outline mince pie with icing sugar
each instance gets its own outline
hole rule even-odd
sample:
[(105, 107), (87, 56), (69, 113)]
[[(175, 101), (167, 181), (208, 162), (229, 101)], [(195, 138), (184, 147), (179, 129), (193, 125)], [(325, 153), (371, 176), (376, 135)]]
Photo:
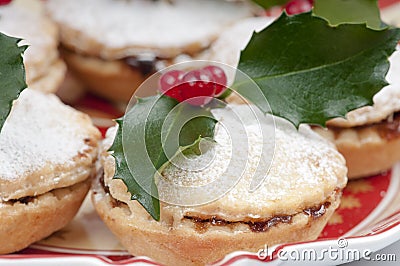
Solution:
[(29, 48), (24, 52), (24, 61), (26, 72), (26, 79), (28, 86), (32, 89), (38, 90), (50, 93), (56, 92), (64, 79), (66, 68), (65, 64), (60, 58), (58, 50), (59, 41), (58, 36), (58, 27), (45, 15), (42, 1), (36, 0), (25, 0), (23, 1), (13, 1), (7, 5), (0, 6), (0, 32), (10, 36), (23, 39), (22, 44), (28, 44)]
[(0, 134), (0, 255), (18, 251), (64, 227), (74, 217), (87, 193), (90, 187), (91, 178), (94, 174), (100, 136), (99, 131), (93, 126), (89, 117), (61, 103), (55, 95), (47, 95), (31, 89), (25, 89), (15, 102)]
[[(122, 180), (113, 179), (115, 171), (115, 160), (108, 151), (115, 136), (116, 128), (110, 129), (104, 142), (100, 162), (103, 169), (94, 181), (92, 200), (99, 215), (130, 253), (137, 256), (147, 256), (165, 265), (202, 265), (213, 262), (234, 251), (241, 250), (255, 252), (266, 245), (271, 246), (277, 244), (312, 240), (316, 239), (339, 204), (342, 190), (347, 182), (345, 160), (335, 149), (333, 145), (316, 134), (307, 126), (301, 126), (299, 131), (282, 119), (276, 117), (275, 142), (276, 146), (270, 170), (266, 169), (267, 176), (255, 192), (249, 192), (249, 186), (257, 168), (259, 160), (266, 160), (256, 151), (266, 142), (271, 141), (272, 136), (261, 136), (257, 126), (252, 124), (245, 126), (248, 138), (249, 159), (242, 176), (232, 188), (215, 200), (204, 204), (187, 206), (169, 203), (176, 199), (189, 201), (202, 198), (218, 190), (223, 185), (240, 174), (239, 164), (246, 163), (246, 156), (232, 152), (232, 144), (226, 130), (217, 124), (214, 140), (199, 159), (214, 158), (206, 167), (196, 171), (184, 170), (197, 168), (195, 161), (188, 161), (185, 169), (170, 163), (163, 171), (157, 182), (159, 194), (168, 201), (161, 201), (161, 221), (155, 221), (137, 201), (131, 200), (131, 196)], [(219, 177), (217, 185), (205, 192), (201, 190), (191, 193), (185, 193), (171, 185), (177, 182), (185, 186), (197, 186), (211, 181)], [(218, 121), (224, 121), (232, 114), (225, 109), (216, 109), (212, 111)], [(240, 133), (240, 122), (236, 121), (230, 125)], [(221, 174), (231, 166), (232, 176)], [(236, 111), (244, 106), (230, 106)], [(246, 141), (237, 147), (245, 149)], [(267, 127), (272, 125), (260, 125)], [(233, 163), (229, 166), (231, 159)]]
[(207, 48), (225, 28), (236, 21), (253, 15), (255, 6), (250, 3), (208, 0), (162, 0), (158, 1), (144, 0), (123, 1), (117, 0), (88, 0), (78, 1), (48, 0), (46, 5), (50, 15), (60, 28), (64, 58), (72, 72), (79, 78), (94, 92), (111, 100), (128, 102), (136, 88), (150, 75), (167, 66), (184, 58), (192, 58)]

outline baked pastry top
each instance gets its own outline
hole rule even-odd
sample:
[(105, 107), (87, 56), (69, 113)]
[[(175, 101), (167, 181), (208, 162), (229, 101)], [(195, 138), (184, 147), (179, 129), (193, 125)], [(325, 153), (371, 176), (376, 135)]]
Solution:
[[(212, 216), (232, 222), (249, 220), (270, 219), (278, 215), (294, 215), (302, 212), (306, 209), (319, 206), (337, 194), (347, 184), (347, 171), (343, 157), (336, 151), (333, 145), (324, 140), (306, 126), (301, 126), (299, 133), (292, 125), (281, 119), (275, 118), (276, 128), (271, 125), (261, 125), (266, 128), (267, 135), (262, 135), (257, 125), (245, 125), (245, 131), (240, 132), (240, 122), (229, 122), (241, 134), (248, 134), (248, 144), (244, 142), (233, 148), (228, 132), (221, 126), (217, 126), (215, 140), (200, 157), (206, 160), (213, 159), (203, 168), (199, 167), (198, 156), (196, 160), (186, 160), (186, 165), (174, 160), (163, 170), (162, 175), (157, 180), (160, 197), (166, 201), (162, 203), (161, 214), (161, 220), (170, 223), (179, 222), (186, 216), (208, 218)], [(121, 180), (112, 179), (115, 169), (114, 157), (103, 151), (102, 162), (104, 169), (104, 182), (113, 198), (121, 202), (128, 204), (132, 212), (138, 214), (137, 201), (130, 200), (130, 195)], [(274, 157), (269, 168), (264, 169), (267, 174), (260, 186), (253, 193), (249, 189), (259, 163), (269, 164), (268, 159)], [(220, 197), (216, 200), (205, 204), (185, 206), (166, 203), (178, 198), (183, 202), (195, 202), (197, 197), (200, 201), (207, 195), (220, 193)], [(225, 121), (231, 115), (224, 109), (215, 109), (214, 114), (219, 121)], [(104, 143), (104, 150), (108, 149), (115, 135), (115, 129), (109, 131), (107, 139)], [(262, 156), (260, 149), (263, 145), (274, 148)], [(201, 186), (214, 182), (214, 185), (202, 189)], [(199, 190), (185, 190), (191, 186), (196, 186)], [(242, 106), (235, 106), (233, 110), (239, 110)], [(233, 188), (228, 184), (234, 180)], [(194, 171), (183, 170), (198, 168)], [(143, 209), (142, 215), (147, 215)]]
[[(259, 17), (247, 18), (239, 21), (224, 31), (210, 47), (210, 49), (206, 50), (200, 57), (200, 59), (215, 61), (226, 64), (235, 68), (238, 66), (240, 55), (240, 51), (244, 49), (251, 38), (253, 33), (261, 31), (273, 22), (274, 18), (262, 16), (264, 17)], [(228, 76), (228, 84), (232, 84), (236, 73), (228, 70), (227, 68), (226, 72)]]
[(68, 47), (87, 55), (100, 57), (109, 60), (118, 59), (144, 52), (150, 52), (161, 58), (172, 58), (183, 53), (191, 54), (205, 48), (214, 40), (224, 27), (242, 18), (252, 16), (252, 7), (244, 3), (230, 3), (226, 1), (202, 0), (204, 1), (190, 0), (156, 1), (139, 0), (131, 1), (99, 0), (69, 1), (59, 0), (49, 0), (47, 6), (50, 14), (56, 22), (60, 25), (62, 42)]
[(22, 197), (39, 195), (54, 189), (69, 186), (85, 180), (90, 174), (97, 156), (97, 144), (100, 138), (98, 130), (93, 126), (89, 117), (61, 103), (57, 97), (52, 95), (46, 95), (30, 89), (25, 89), (21, 94), (19, 99), (15, 101), (11, 112), (5, 123), (0, 135), (0, 200), (18, 199)]
[[(26, 78), (28, 85), (32, 88), (34, 87), (46, 92), (54, 91), (56, 86), (63, 77), (66, 69), (64, 63), (60, 60), (58, 52), (58, 30), (55, 24), (45, 15), (41, 1), (35, 0), (28, 0), (24, 1), (13, 1), (10, 5), (0, 6), (0, 31), (10, 36), (23, 39), (21, 45), (27, 44), (29, 47), (24, 54), (24, 61), (26, 72)], [(41, 83), (36, 86), (36, 81)]]

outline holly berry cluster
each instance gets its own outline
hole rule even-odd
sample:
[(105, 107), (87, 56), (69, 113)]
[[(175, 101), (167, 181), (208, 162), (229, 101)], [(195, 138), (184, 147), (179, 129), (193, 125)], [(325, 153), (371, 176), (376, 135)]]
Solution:
[(208, 104), (213, 99), (211, 98), (221, 96), (227, 88), (227, 77), (223, 69), (217, 66), (210, 65), (203, 68), (186, 72), (179, 70), (173, 70), (163, 74), (160, 79), (160, 89), (163, 94), (173, 98), (180, 102), (184, 101), (195, 106), (200, 106)]

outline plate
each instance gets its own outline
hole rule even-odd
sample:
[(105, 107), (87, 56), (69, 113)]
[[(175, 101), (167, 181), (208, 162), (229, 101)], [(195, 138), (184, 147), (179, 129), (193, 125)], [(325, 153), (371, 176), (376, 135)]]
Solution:
[[(372, 252), (377, 251), (391, 244), (400, 239), (400, 175), (400, 162), (389, 172), (361, 180), (351, 181), (343, 192), (341, 204), (329, 221), (319, 238), (315, 241), (300, 243), (280, 245), (272, 247), (261, 247), (258, 253), (243, 252), (239, 251), (231, 254), (214, 264), (219, 266), (238, 265), (278, 265), (290, 264), (294, 262), (306, 262), (315, 265), (335, 265), (361, 259), (365, 256), (373, 256)], [(57, 265), (70, 265), (74, 263), (89, 265), (158, 265), (149, 258), (130, 256), (102, 222), (94, 210), (88, 197), (75, 218), (68, 226), (45, 239), (16, 254), (0, 256), (0, 264), (13, 265), (18, 265), (29, 262), (30, 265), (57, 262)]]

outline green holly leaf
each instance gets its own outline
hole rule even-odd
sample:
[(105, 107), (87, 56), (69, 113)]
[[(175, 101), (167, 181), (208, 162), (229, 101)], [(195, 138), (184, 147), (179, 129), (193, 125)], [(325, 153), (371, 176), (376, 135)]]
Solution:
[(26, 50), (27, 46), (19, 46), (18, 44), (21, 40), (21, 39), (10, 37), (0, 32), (0, 88), (1, 92), (0, 103), (0, 132), (10, 112), (14, 100), (18, 98), (19, 94), (27, 87), (25, 80), (25, 72), (22, 55), (25, 50)]
[(117, 135), (110, 150), (116, 161), (116, 170), (114, 178), (123, 180), (129, 192), (132, 195), (131, 200), (137, 200), (148, 212), (155, 220), (160, 220), (160, 205), (158, 197), (158, 193), (154, 178), (157, 172), (165, 166), (179, 150), (189, 148), (198, 143), (200, 138), (212, 138), (214, 134), (214, 130), (216, 122), (209, 109), (194, 107), (185, 103), (178, 104), (177, 100), (164, 96), (153, 96), (140, 99), (125, 115), (122, 119), (117, 120), (119, 125)]
[(274, 6), (280, 6), (285, 4), (289, 1), (287, 0), (253, 0), (253, 2), (254, 2), (265, 9), (268, 9)]
[[(260, 93), (246, 89), (251, 85), (249, 80), (236, 80), (232, 88), (252, 102), (265, 112), (270, 112), (286, 119), (298, 127), (302, 123), (318, 124), (324, 126), (326, 121), (335, 117), (343, 117), (347, 112), (363, 106), (372, 104), (372, 98), (381, 88), (387, 84), (385, 77), (389, 67), (388, 57), (392, 54), (400, 37), (400, 29), (386, 29), (379, 31), (366, 28), (364, 24), (354, 25), (346, 24), (331, 28), (326, 21), (309, 13), (305, 13), (293, 16), (287, 16), (284, 12), (274, 23), (259, 33), (254, 33), (247, 47), (242, 51), (238, 69), (247, 74), (261, 89)], [(268, 100), (271, 110), (266, 107), (264, 99), (260, 95)]]
[(378, 4), (376, 0), (314, 0), (314, 7), (313, 11), (314, 15), (327, 19), (331, 26), (337, 26), (345, 23), (350, 24), (361, 24), (365, 23), (369, 28), (379, 30), (385, 27), (381, 20), (380, 15)]

